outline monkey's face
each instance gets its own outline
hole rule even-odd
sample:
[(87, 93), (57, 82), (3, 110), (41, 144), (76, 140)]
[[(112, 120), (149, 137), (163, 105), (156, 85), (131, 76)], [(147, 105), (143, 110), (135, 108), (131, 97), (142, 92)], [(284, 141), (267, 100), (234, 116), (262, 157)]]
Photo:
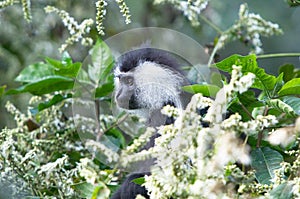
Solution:
[(115, 85), (116, 87), (115, 100), (118, 106), (125, 109), (136, 109), (140, 108), (138, 105), (136, 100), (137, 96), (137, 92), (136, 85), (134, 77), (131, 73), (127, 73), (129, 74), (120, 74), (115, 76)]
[(168, 104), (176, 106), (180, 106), (180, 101), (179, 96), (180, 90), (180, 86), (182, 83), (182, 78), (175, 73), (170, 70), (165, 68), (158, 64), (151, 62), (143, 62), (136, 67), (131, 70), (126, 72), (122, 72), (116, 67), (115, 74), (115, 100), (118, 106), (121, 108), (132, 110), (137, 109), (145, 109), (151, 111), (156, 110), (160, 110), (164, 106)]

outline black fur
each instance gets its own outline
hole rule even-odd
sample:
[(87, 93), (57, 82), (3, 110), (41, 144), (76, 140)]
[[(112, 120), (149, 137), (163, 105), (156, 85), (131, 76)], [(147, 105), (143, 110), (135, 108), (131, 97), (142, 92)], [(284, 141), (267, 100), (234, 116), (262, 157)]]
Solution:
[(137, 178), (143, 177), (146, 175), (150, 175), (150, 172), (144, 172), (142, 173), (135, 173), (128, 176), (128, 178), (126, 178), (122, 185), (118, 190), (111, 198), (112, 199), (135, 199), (135, 197), (139, 194), (143, 196), (148, 199), (149, 197), (145, 188), (131, 181)]
[[(143, 49), (134, 50), (127, 53), (121, 56), (117, 62), (117, 66), (121, 72), (125, 72), (125, 73), (130, 71), (139, 65), (146, 61), (153, 62), (158, 64), (162, 67), (166, 67), (179, 73), (182, 74), (180, 67), (175, 57), (172, 57), (171, 54), (166, 51), (150, 48), (141, 48)], [(138, 194), (140, 194), (146, 198), (149, 198), (149, 195), (147, 194), (147, 190), (143, 187), (132, 182), (133, 179), (152, 174), (149, 172), (141, 172), (139, 173), (131, 173), (125, 180), (122, 184), (120, 188), (114, 193), (111, 199), (135, 199)], [(129, 109), (133, 109), (144, 108), (140, 106), (135, 98), (135, 94), (133, 94), (129, 101)], [(150, 142), (146, 144), (146, 146), (142, 149), (148, 149), (154, 146), (154, 139), (160, 135), (156, 134), (150, 138)], [(174, 118), (166, 118), (164, 125), (170, 124), (174, 123)], [(168, 104), (172, 106), (176, 106), (176, 104), (171, 100), (168, 101), (163, 104), (166, 105)], [(159, 113), (161, 116), (160, 110), (157, 110)]]
[(119, 68), (121, 72), (127, 72), (136, 67), (140, 64), (147, 61), (153, 62), (164, 66), (167, 66), (174, 69), (179, 71), (179, 65), (175, 59), (168, 53), (166, 51), (157, 49), (149, 48), (141, 48), (143, 49), (134, 50), (129, 52), (125, 54), (120, 57), (117, 66)]

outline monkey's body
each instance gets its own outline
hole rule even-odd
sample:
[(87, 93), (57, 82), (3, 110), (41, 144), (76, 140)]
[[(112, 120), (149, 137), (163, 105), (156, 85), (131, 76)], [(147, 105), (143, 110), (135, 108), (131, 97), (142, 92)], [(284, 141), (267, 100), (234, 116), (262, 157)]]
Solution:
[[(169, 124), (173, 122), (172, 118), (169, 118), (161, 113), (161, 109), (168, 104), (181, 109), (185, 108), (191, 97), (191, 94), (186, 93), (181, 90), (181, 87), (189, 84), (189, 83), (181, 72), (177, 60), (165, 51), (149, 48), (143, 48), (126, 53), (120, 58), (114, 71), (115, 77), (115, 85), (116, 89), (115, 100), (118, 106), (121, 108), (133, 111), (141, 111), (147, 120), (147, 126), (156, 127), (162, 125)], [(118, 191), (113, 195), (111, 199), (134, 199), (139, 194), (143, 195), (145, 198), (149, 198), (147, 191), (145, 188), (132, 182), (133, 179), (145, 176), (151, 174), (148, 172), (131, 173), (125, 180)], [(152, 137), (150, 142), (143, 149), (148, 149), (154, 145), (154, 139), (160, 135), (157, 134)], [(149, 165), (143, 165), (150, 168), (149, 162), (146, 163)]]

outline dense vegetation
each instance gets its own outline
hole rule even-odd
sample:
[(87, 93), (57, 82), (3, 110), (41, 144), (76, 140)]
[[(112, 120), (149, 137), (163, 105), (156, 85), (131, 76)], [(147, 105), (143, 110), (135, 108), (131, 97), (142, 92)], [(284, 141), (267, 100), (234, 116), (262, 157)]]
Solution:
[[(182, 116), (177, 109), (167, 106), (161, 111), (176, 118), (176, 123), (159, 128), (160, 137), (156, 139), (155, 147), (145, 150), (139, 151), (156, 130), (149, 128), (145, 129), (140, 119), (124, 112), (115, 112), (112, 98), (114, 89), (112, 69), (114, 65), (115, 58), (106, 43), (99, 38), (105, 34), (104, 21), (108, 7), (106, 0), (100, 0), (95, 3), (96, 19), (89, 18), (78, 22), (67, 12), (59, 8), (59, 2), (53, 6), (44, 5), (47, 13), (56, 13), (61, 19), (68, 32), (69, 36), (59, 48), (61, 59), (47, 57), (42, 61), (30, 64), (22, 69), (15, 79), (19, 86), (1, 86), (0, 93), (1, 98), (31, 94), (25, 111), (21, 111), (10, 101), (5, 101), (5, 107), (16, 123), (15, 127), (6, 127), (1, 130), (0, 137), (1, 152), (0, 157), (0, 198), (108, 198), (118, 187), (127, 173), (127, 169), (132, 163), (149, 158), (156, 158), (157, 162), (153, 166), (151, 176), (136, 179), (135, 183), (145, 185), (153, 199), (164, 198), (300, 198), (300, 154), (299, 144), (300, 122), (300, 72), (299, 67), (289, 64), (277, 66), (279, 75), (268, 74), (259, 64), (257, 60), (287, 56), (299, 56), (299, 53), (264, 54), (261, 38), (280, 34), (284, 32), (277, 24), (267, 21), (260, 16), (249, 11), (247, 4), (240, 4), (239, 17), (227, 30), (222, 30), (203, 14), (210, 2), (205, 0), (189, 1), (179, 1), (157, 0), (153, 3), (160, 6), (168, 3), (181, 13), (190, 21), (192, 26), (201, 26), (203, 22), (209, 24), (217, 33), (210, 51), (210, 56), (206, 64), (212, 70), (209, 82), (197, 82), (182, 89), (195, 94)], [(249, 47), (249, 54), (245, 56), (234, 54), (214, 64), (217, 53), (226, 45), (235, 41), (239, 41)], [(20, 2), (5, 0), (0, 3), (0, 9), (22, 6), (25, 20), (29, 21), (34, 20), (35, 10), (31, 11), (30, 1), (25, 0)], [(88, 56), (80, 60), (66, 52), (77, 42), (89, 46)], [(131, 22), (128, 6), (121, 0), (116, 0), (127, 24)], [(202, 116), (197, 113), (200, 108), (208, 108), (207, 114)], [(299, 6), (299, 1), (287, 1), (292, 6)], [(191, 75), (197, 72), (190, 66), (186, 66)], [(222, 75), (218, 74), (216, 69), (222, 71)], [(227, 113), (231, 114), (227, 117), (222, 117)], [(124, 136), (123, 131), (131, 137)]]

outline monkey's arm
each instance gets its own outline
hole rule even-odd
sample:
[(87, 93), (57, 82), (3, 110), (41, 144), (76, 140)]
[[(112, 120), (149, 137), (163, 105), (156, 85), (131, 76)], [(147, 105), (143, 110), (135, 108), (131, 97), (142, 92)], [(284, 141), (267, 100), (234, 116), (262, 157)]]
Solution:
[(133, 182), (132, 181), (137, 178), (143, 177), (146, 175), (150, 175), (150, 172), (144, 172), (142, 173), (134, 173), (129, 175), (122, 184), (121, 186), (116, 193), (115, 192), (111, 198), (112, 199), (135, 199), (138, 194), (139, 194), (145, 197), (145, 198), (149, 198), (147, 191), (144, 187)]

